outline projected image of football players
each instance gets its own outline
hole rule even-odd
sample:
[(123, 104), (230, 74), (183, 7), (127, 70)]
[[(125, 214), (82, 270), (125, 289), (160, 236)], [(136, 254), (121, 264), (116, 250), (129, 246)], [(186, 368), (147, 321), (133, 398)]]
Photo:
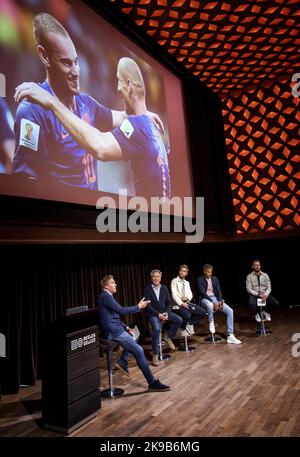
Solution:
[[(15, 126), (16, 146), (13, 164), (13, 172), (24, 175), (32, 179), (51, 180), (65, 185), (94, 190), (98, 190), (97, 175), (97, 165), (94, 156), (82, 145), (82, 141), (70, 133), (55, 116), (53, 112), (45, 110), (42, 106), (34, 104), (29, 100), (23, 100), (17, 109)], [(74, 44), (65, 28), (51, 15), (44, 13), (39, 13), (34, 17), (33, 30), (39, 58), (45, 68), (46, 78), (40, 85), (46, 91), (60, 101), (63, 106), (78, 118), (104, 132), (110, 131), (114, 128), (121, 125), (128, 115), (124, 112), (112, 110), (105, 107), (88, 95), (80, 92), (80, 72), (78, 56)]]
[(125, 159), (130, 161), (133, 174), (136, 195), (147, 197), (158, 196), (164, 199), (170, 198), (171, 192), (170, 178), (167, 154), (163, 140), (158, 129), (154, 124), (148, 113), (146, 103), (146, 92), (143, 77), (139, 67), (133, 59), (125, 57), (119, 60), (117, 69), (118, 89), (125, 101), (126, 108), (131, 114), (123, 121), (121, 125), (110, 132), (103, 133), (81, 120), (69, 109), (55, 97), (34, 83), (23, 83), (16, 89), (15, 98), (17, 102), (26, 98), (40, 104), (45, 108), (51, 111), (63, 125), (70, 134), (82, 147), (96, 158), (102, 161), (113, 161)]

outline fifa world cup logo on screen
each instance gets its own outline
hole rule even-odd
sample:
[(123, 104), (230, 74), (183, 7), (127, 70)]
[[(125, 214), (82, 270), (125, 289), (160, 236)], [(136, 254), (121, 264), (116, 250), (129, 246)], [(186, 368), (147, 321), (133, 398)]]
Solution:
[(29, 142), (31, 139), (31, 137), (33, 128), (31, 124), (30, 123), (26, 123), (25, 126), (26, 132), (25, 137)]

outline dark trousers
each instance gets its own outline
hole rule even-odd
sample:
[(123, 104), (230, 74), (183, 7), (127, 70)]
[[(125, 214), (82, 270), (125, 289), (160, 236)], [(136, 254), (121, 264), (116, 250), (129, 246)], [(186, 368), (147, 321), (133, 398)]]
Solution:
[(206, 314), (205, 310), (201, 307), (195, 304), (190, 304), (191, 308), (185, 308), (181, 306), (179, 309), (173, 309), (173, 312), (180, 316), (183, 320), (181, 326), (182, 329), (185, 329), (187, 323), (192, 323), (190, 324), (195, 325), (199, 323), (201, 319), (205, 317), (207, 315)]
[[(152, 350), (154, 355), (157, 355), (159, 352), (159, 343), (161, 327), (161, 322), (159, 318), (155, 316), (150, 316), (150, 322), (152, 334)], [(178, 329), (182, 324), (182, 318), (172, 312), (168, 312), (168, 321), (161, 321), (164, 322), (164, 328), (168, 329), (167, 333), (170, 339), (174, 338)]]
[[(267, 296), (266, 305), (264, 308), (265, 311), (269, 313), (271, 312), (272, 308), (277, 308), (279, 305), (279, 303), (277, 299), (271, 295)], [(257, 306), (257, 297), (253, 295), (249, 295), (249, 301), (248, 303), (250, 307), (253, 311), (257, 313), (259, 310), (259, 308)]]

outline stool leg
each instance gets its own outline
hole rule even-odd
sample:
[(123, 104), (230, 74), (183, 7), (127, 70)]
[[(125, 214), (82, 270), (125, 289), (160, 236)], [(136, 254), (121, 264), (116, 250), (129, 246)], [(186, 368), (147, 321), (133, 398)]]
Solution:
[(217, 336), (214, 335), (216, 334), (211, 333), (211, 336), (204, 338), (204, 341), (213, 343), (214, 344), (219, 341), (221, 341), (221, 337)]
[(171, 356), (170, 354), (163, 354), (162, 347), (162, 324), (160, 324), (160, 329), (159, 346), (159, 359), (160, 361), (164, 360), (168, 360)]
[(185, 336), (184, 339), (184, 345), (181, 345), (178, 349), (179, 351), (186, 352), (190, 352), (196, 349), (195, 348), (194, 346), (188, 346), (187, 341), (187, 336)]
[(101, 392), (101, 397), (106, 398), (113, 398), (121, 395), (124, 393), (124, 389), (118, 388), (114, 388), (113, 385), (113, 376), (112, 378), (113, 373), (112, 369), (113, 351), (108, 349), (106, 353), (107, 357), (107, 365), (109, 381), (109, 388), (102, 391)]
[(260, 313), (261, 322), (259, 326), (259, 330), (256, 332), (263, 336), (265, 336), (272, 333), (272, 331), (268, 329), (266, 329), (264, 322), (264, 318), (263, 307), (260, 306), (259, 309), (260, 307), (259, 315)]

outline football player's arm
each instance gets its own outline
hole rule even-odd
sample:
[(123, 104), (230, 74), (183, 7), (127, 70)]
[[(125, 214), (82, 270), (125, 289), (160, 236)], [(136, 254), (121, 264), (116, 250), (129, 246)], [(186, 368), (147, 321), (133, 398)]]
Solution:
[(57, 118), (64, 126), (75, 140), (85, 149), (89, 152), (97, 159), (103, 161), (108, 161), (121, 160), (123, 157), (123, 153), (119, 144), (111, 132), (101, 132), (75, 115), (59, 101), (54, 101), (49, 107)]
[(13, 158), (15, 147), (15, 141), (12, 139), (5, 139), (0, 146), (0, 160), (3, 164), (5, 168), (5, 172), (10, 174), (11, 172), (12, 174)]
[(126, 111), (121, 111), (111, 110), (112, 114), (112, 118), (113, 128), (115, 128), (121, 126), (122, 123), (127, 117)]
[(46, 91), (37, 84), (33, 83), (24, 83), (16, 88), (15, 99), (18, 103), (25, 98), (46, 108), (51, 110), (57, 118), (76, 141), (85, 149), (93, 155), (96, 159), (104, 161), (114, 160), (118, 160), (122, 159), (123, 155), (121, 148), (114, 136), (109, 132), (103, 133), (91, 126), (71, 112), (68, 108), (55, 97)]
[[(128, 116), (126, 112), (127, 111), (118, 111), (112, 110), (113, 128), (120, 127), (122, 123)], [(165, 132), (162, 120), (160, 118), (157, 114), (153, 112), (147, 111), (145, 114), (149, 115), (152, 119), (153, 122), (158, 129), (159, 130), (164, 134)]]
[(0, 134), (0, 161), (4, 165), (5, 169), (5, 173), (11, 173), (12, 171), (13, 160), (15, 145), (14, 134), (12, 130), (12, 126), (9, 121), (10, 118), (12, 123), (13, 121), (12, 116), (5, 102), (1, 98), (0, 103), (0, 123), (1, 127)]
[[(15, 131), (15, 150), (13, 160), (13, 173), (22, 174), (32, 179), (45, 178), (49, 177), (49, 153), (44, 119), (38, 113), (35, 106), (33, 104), (29, 106), (28, 105), (18, 108), (14, 125)], [(28, 142), (24, 141), (24, 130), (22, 134), (22, 124), (30, 124), (32, 131), (32, 136), (31, 141)]]

